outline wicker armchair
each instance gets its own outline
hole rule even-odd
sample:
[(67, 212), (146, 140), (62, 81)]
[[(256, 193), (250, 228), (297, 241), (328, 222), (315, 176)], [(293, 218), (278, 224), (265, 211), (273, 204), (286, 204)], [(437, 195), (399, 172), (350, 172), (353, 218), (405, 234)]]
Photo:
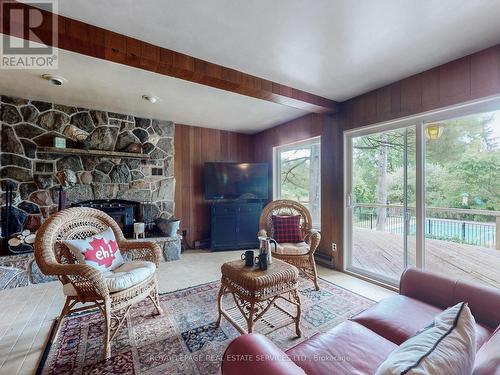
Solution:
[(317, 273), (314, 254), (321, 240), (321, 235), (319, 231), (312, 229), (312, 218), (307, 208), (303, 205), (295, 201), (287, 200), (277, 200), (268, 204), (264, 209), (260, 218), (260, 226), (259, 236), (268, 236), (273, 237), (272, 215), (285, 216), (300, 215), (301, 219), (300, 224), (304, 241), (304, 243), (296, 244), (287, 244), (285, 247), (278, 244), (279, 252), (273, 252), (273, 257), (284, 261), (297, 267), (305, 277), (313, 281), (316, 290), (320, 290), (317, 280)]
[[(104, 317), (104, 328), (103, 359), (110, 357), (110, 343), (125, 320), (132, 305), (141, 301), (146, 298), (150, 299), (159, 314), (162, 314), (158, 293), (156, 274), (154, 272), (143, 281), (129, 288), (115, 292), (110, 292), (103, 274), (95, 268), (84, 264), (77, 264), (76, 260), (67, 247), (62, 244), (62, 240), (81, 239), (89, 237), (111, 227), (115, 235), (121, 252), (126, 261), (140, 260), (153, 262), (158, 268), (161, 255), (161, 250), (157, 244), (146, 242), (134, 242), (126, 241), (120, 228), (116, 222), (104, 212), (91, 208), (74, 207), (63, 210), (51, 216), (38, 230), (34, 248), (36, 261), (41, 271), (47, 275), (55, 275), (65, 287), (72, 287), (75, 292), (68, 295), (55, 329), (56, 336), (62, 320), (66, 314), (98, 307)], [(85, 305), (75, 306), (80, 303)]]

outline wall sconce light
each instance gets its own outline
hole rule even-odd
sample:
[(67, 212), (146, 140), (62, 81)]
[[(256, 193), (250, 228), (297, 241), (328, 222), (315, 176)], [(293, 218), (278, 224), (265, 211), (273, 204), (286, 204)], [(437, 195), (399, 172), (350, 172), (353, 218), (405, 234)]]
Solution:
[(426, 126), (425, 131), (426, 137), (430, 140), (435, 140), (439, 138), (442, 134), (444, 128), (442, 124), (438, 123), (431, 123)]

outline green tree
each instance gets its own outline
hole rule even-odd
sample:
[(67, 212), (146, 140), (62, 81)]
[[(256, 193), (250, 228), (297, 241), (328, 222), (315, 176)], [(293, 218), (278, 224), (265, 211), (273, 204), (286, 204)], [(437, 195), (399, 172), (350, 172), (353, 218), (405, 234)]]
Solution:
[(446, 189), (451, 206), (460, 207), (462, 203), (462, 194), (466, 192), (471, 199), (469, 201), (469, 206), (475, 208), (480, 208), (492, 210), (500, 210), (500, 151), (485, 153), (485, 152), (475, 155), (471, 155), (467, 153), (461, 158), (459, 162), (449, 168), (450, 173), (447, 182)]
[[(496, 116), (500, 116), (500, 112), (475, 115), (444, 121), (442, 134), (437, 140), (427, 140), (425, 153), (426, 185), (426, 205), (434, 207), (463, 207), (462, 196), (469, 196), (468, 207), (500, 210), (500, 172), (500, 152), (498, 141), (494, 136), (493, 126)], [(353, 141), (353, 191), (355, 201), (359, 203), (391, 203), (402, 204), (404, 193), (404, 130), (395, 130), (356, 138)], [(408, 201), (411, 206), (415, 201), (415, 138), (414, 127), (409, 127), (408, 133)]]

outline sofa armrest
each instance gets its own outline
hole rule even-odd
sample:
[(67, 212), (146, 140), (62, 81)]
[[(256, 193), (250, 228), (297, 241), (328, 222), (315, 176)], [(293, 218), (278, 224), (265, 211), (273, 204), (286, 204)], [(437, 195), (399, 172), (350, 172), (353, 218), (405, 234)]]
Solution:
[(305, 375), (305, 372), (299, 367), (280, 349), (277, 346), (264, 336), (259, 334), (247, 334), (238, 337), (230, 343), (223, 356), (222, 363), (222, 375), (253, 375), (257, 374), (276, 375)]

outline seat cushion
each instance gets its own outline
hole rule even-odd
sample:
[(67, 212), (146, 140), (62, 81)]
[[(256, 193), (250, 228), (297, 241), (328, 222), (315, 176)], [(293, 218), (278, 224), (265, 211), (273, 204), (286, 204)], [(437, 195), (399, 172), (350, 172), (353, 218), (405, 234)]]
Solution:
[[(148, 261), (131, 261), (125, 263), (111, 271), (103, 272), (108, 289), (110, 293), (116, 292), (127, 289), (140, 283), (146, 279), (155, 272), (157, 266), (153, 263)], [(63, 291), (66, 296), (76, 296), (77, 294), (75, 289), (71, 283), (63, 285)]]
[(290, 349), (286, 352), (289, 357), (309, 375), (339, 374), (370, 375), (374, 374), (379, 366), (398, 345), (380, 336), (356, 322), (346, 321), (325, 333), (318, 334), (298, 345)]
[[(421, 329), (429, 325), (437, 315), (444, 310), (434, 306), (406, 296), (401, 295), (397, 295), (385, 299), (368, 309), (353, 317), (352, 320), (361, 324), (398, 345), (401, 344)], [(476, 323), (476, 332), (477, 348), (479, 348), (488, 340), (492, 333), (492, 331), (484, 325)]]
[(300, 255), (309, 253), (310, 248), (308, 244), (304, 242), (299, 242), (297, 243), (278, 243), (276, 247), (276, 253), (279, 254)]
[(106, 282), (110, 292), (115, 292), (127, 289), (142, 282), (155, 272), (157, 266), (153, 263), (148, 261), (131, 261), (123, 264), (112, 271), (105, 274)]
[(352, 320), (366, 327), (398, 345), (402, 343), (421, 329), (431, 323), (435, 316), (442, 312), (443, 310), (415, 299), (401, 295), (397, 295), (384, 299), (373, 306), (353, 317)]

